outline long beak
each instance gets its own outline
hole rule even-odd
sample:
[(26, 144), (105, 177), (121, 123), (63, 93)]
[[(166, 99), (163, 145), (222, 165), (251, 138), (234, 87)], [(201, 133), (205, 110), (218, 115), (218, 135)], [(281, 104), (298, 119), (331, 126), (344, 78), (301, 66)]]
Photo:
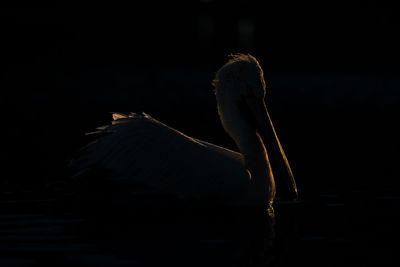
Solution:
[(253, 121), (263, 141), (268, 153), (274, 175), (278, 179), (283, 179), (287, 186), (290, 198), (294, 200), (298, 198), (297, 186), (291, 169), (288, 161), (284, 151), (280, 143), (269, 114), (265, 104), (264, 100), (254, 96), (250, 96), (245, 98), (246, 108), (251, 114), (254, 120)]

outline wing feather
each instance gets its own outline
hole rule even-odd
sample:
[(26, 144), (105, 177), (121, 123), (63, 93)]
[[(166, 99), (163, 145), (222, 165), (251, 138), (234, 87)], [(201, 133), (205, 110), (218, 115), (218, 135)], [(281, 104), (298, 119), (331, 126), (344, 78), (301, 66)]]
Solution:
[(127, 182), (141, 183), (160, 190), (182, 196), (201, 197), (205, 195), (219, 195), (223, 192), (240, 190), (242, 186), (248, 182), (248, 173), (239, 162), (240, 154), (190, 137), (156, 120), (147, 114), (140, 115), (133, 113), (126, 115), (118, 113), (113, 113), (113, 124), (97, 128), (97, 134), (103, 135), (85, 147), (81, 157), (75, 160), (73, 164), (78, 167), (78, 172), (96, 165), (100, 165), (113, 171), (114, 175), (111, 179)]

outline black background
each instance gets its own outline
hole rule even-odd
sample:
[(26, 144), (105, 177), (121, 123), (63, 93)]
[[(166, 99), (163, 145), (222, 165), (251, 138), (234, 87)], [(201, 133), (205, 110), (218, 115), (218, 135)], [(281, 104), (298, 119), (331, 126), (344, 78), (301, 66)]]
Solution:
[[(121, 1), (59, 1), (52, 3), (33, 2), (28, 4), (17, 1), (1, 6), (1, 42), (3, 127), (6, 134), (2, 144), (5, 168), (11, 174), (1, 177), (3, 186), (18, 188), (39, 188), (51, 181), (65, 179), (68, 175), (66, 164), (80, 146), (89, 141), (83, 134), (111, 121), (109, 111), (130, 112), (146, 112), (161, 121), (191, 136), (234, 149), (234, 144), (224, 132), (217, 116), (215, 99), (211, 82), (215, 73), (226, 61), (230, 53), (242, 52), (254, 55), (263, 67), (268, 90), (266, 100), (273, 120), (292, 166), (303, 199), (317, 199), (321, 192), (333, 192), (347, 196), (358, 190), (363, 190), (366, 199), (382, 196), (395, 196), (399, 194), (397, 172), (399, 141), (398, 119), (400, 112), (400, 85), (399, 68), (400, 20), (394, 4), (383, 1), (264, 1), (214, 1), (153, 2)], [(394, 205), (391, 214), (398, 213)]]
[[(110, 122), (109, 111), (144, 111), (168, 124), (193, 136), (234, 148), (218, 121), (211, 83), (215, 72), (227, 59), (227, 54), (239, 52), (250, 53), (256, 56), (264, 69), (268, 90), (266, 100), (299, 182), (304, 189), (335, 186), (339, 189), (362, 186), (393, 190), (397, 180), (396, 165), (396, 152), (399, 145), (396, 123), (399, 112), (399, 80), (397, 63), (399, 59), (399, 21), (394, 5), (378, 1), (339, 1), (296, 3), (281, 1), (261, 3), (250, 1), (228, 2), (220, 1), (177, 3), (149, 2), (145, 5), (120, 1), (94, 3), (86, 1), (75, 3), (60, 1), (56, 3), (18, 3), (2, 8), (2, 57), (3, 119), (8, 139), (4, 139), (8, 158), (17, 173), (21, 163), (27, 164), (44, 179), (53, 179), (62, 163), (81, 144), (82, 134), (96, 126)], [(9, 180), (9, 183), (23, 178), (19, 174)]]

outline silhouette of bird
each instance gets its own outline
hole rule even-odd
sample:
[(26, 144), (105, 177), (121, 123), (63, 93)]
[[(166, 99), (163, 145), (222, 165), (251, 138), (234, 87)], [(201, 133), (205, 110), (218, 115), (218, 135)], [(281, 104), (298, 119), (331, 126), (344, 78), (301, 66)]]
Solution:
[(112, 171), (112, 180), (135, 184), (141, 184), (158, 191), (174, 195), (186, 199), (197, 199), (210, 198), (227, 205), (241, 206), (266, 204), (273, 215), (272, 203), (276, 194), (274, 175), (279, 179), (283, 179), (288, 187), (293, 199), (297, 198), (297, 187), (290, 166), (277, 136), (264, 102), (266, 87), (262, 69), (256, 58), (248, 54), (236, 54), (230, 56), (228, 62), (219, 69), (213, 82), (221, 122), (225, 130), (237, 145), (240, 153), (190, 137), (181, 132), (166, 125), (146, 114), (141, 115), (133, 113), (127, 115), (113, 112), (113, 120), (111, 125), (99, 127), (95, 133), (100, 133), (101, 137), (84, 147), (82, 155), (72, 163), (79, 168), (75, 178), (79, 179), (94, 165), (103, 167)]

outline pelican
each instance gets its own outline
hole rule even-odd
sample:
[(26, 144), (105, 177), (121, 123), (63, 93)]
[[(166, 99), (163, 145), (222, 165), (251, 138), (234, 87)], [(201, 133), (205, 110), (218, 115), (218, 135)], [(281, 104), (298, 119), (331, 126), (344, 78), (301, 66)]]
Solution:
[(273, 214), (272, 206), (276, 191), (274, 176), (284, 180), (293, 198), (297, 198), (297, 187), (289, 164), (272, 123), (264, 101), (266, 86), (262, 69), (256, 58), (248, 54), (230, 55), (229, 61), (217, 71), (213, 84), (218, 105), (218, 113), (224, 129), (235, 142), (240, 153), (189, 136), (164, 124), (148, 115), (113, 113), (112, 124), (100, 127), (93, 133), (100, 133), (101, 137), (84, 147), (82, 155), (72, 163), (79, 168), (75, 178), (81, 178), (94, 165), (99, 165), (112, 172), (111, 180), (143, 185), (156, 191), (170, 194), (185, 199), (213, 199), (217, 202), (237, 206), (267, 205), (269, 212)]

